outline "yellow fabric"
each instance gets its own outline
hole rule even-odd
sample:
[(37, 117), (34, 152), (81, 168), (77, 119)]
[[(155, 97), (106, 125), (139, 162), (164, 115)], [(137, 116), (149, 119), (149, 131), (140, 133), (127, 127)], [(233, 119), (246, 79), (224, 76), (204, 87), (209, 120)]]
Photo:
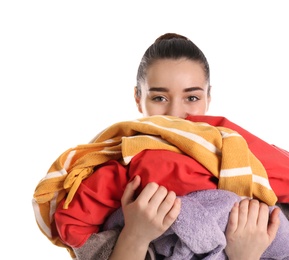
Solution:
[(270, 186), (266, 172), (262, 164), (250, 151), (244, 138), (234, 131), (223, 127), (214, 127), (205, 123), (198, 123), (170, 116), (153, 116), (136, 120), (117, 123), (109, 127), (99, 134), (88, 144), (79, 145), (66, 151), (57, 158), (48, 171), (47, 175), (40, 181), (35, 190), (33, 202), (36, 219), (40, 229), (54, 244), (67, 247), (73, 257), (74, 255), (70, 248), (62, 244), (55, 231), (51, 233), (53, 225), (53, 214), (58, 203), (66, 196), (65, 208), (67, 208), (82, 180), (92, 174), (95, 166), (114, 158), (124, 164), (128, 164), (133, 156), (145, 149), (163, 149), (186, 154), (197, 160), (219, 179), (218, 188), (231, 191), (243, 197), (256, 198), (270, 205), (275, 205), (277, 198)]

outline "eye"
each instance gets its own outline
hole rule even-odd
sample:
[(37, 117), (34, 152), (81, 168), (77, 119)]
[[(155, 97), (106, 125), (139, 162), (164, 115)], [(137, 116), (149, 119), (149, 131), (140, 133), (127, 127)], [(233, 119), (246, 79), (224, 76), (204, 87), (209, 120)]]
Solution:
[(152, 100), (158, 102), (164, 102), (168, 100), (164, 97), (162, 96), (155, 96), (157, 97), (153, 97)]
[(198, 97), (194, 96), (190, 96), (186, 99), (188, 99), (188, 101), (193, 102), (197, 101), (200, 99)]

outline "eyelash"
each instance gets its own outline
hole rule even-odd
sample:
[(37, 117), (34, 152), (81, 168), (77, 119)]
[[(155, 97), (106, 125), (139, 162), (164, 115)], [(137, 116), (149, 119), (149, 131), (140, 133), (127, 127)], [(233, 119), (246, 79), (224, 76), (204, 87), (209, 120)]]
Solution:
[(161, 102), (167, 100), (165, 97), (161, 96), (155, 96), (157, 97), (153, 97), (152, 100), (157, 102)]
[[(198, 97), (194, 96), (190, 96), (188, 97), (189, 101), (195, 102), (193, 101), (197, 101), (200, 99)], [(193, 99), (195, 100), (190, 100)]]
[[(167, 100), (168, 99), (162, 96), (155, 96), (157, 97), (153, 97), (152, 100), (158, 102), (162, 102)], [(187, 100), (190, 102), (195, 102), (201, 99), (196, 96), (190, 96), (186, 98), (188, 99)]]

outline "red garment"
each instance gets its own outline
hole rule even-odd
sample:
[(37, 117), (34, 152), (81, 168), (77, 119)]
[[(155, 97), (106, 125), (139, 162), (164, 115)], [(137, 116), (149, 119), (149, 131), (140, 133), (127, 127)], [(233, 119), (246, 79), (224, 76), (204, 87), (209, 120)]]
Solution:
[(199, 163), (187, 155), (180, 154), (164, 150), (144, 150), (132, 158), (129, 168), (122, 166), (119, 162), (112, 160), (99, 166), (93, 174), (82, 182), (67, 209), (62, 209), (64, 199), (59, 205), (55, 214), (55, 219), (59, 234), (62, 240), (71, 247), (81, 247), (92, 233), (97, 233), (108, 216), (115, 210), (121, 206), (120, 201), (127, 183), (137, 175), (141, 175), (141, 190), (148, 182), (155, 182), (166, 187), (167, 189), (175, 191), (177, 195), (185, 195), (193, 191), (209, 189), (216, 189), (218, 180), (205, 168)]
[[(140, 175), (142, 180), (141, 189), (148, 183), (153, 181), (164, 186), (169, 190), (175, 191), (177, 195), (182, 196), (194, 191), (208, 189), (216, 189), (218, 180), (203, 166), (193, 159), (185, 155), (163, 150), (145, 150), (132, 158), (130, 165), (126, 167), (115, 161), (110, 161), (98, 167), (93, 174), (82, 182), (67, 210), (62, 208), (64, 200), (60, 204), (57, 209), (55, 215), (55, 221), (60, 236), (64, 243), (72, 247), (79, 247), (83, 245), (92, 233), (98, 233), (106, 218), (115, 210), (121, 206), (120, 201), (126, 185), (135, 175)], [(222, 126), (233, 129), (243, 136), (247, 141), (250, 149), (263, 164), (268, 173), (269, 181), (278, 198), (278, 202), (289, 202), (289, 153), (268, 144), (237, 125), (222, 117), (202, 116), (191, 116), (186, 119), (197, 122), (205, 122), (215, 126)]]
[(271, 187), (275, 193), (278, 198), (278, 202), (283, 203), (289, 203), (289, 152), (275, 146), (267, 143), (251, 133), (223, 117), (211, 116), (189, 116), (187, 119), (194, 122), (205, 122), (213, 126), (221, 126), (232, 129), (237, 132), (244, 137), (248, 144), (249, 148), (252, 152), (260, 161), (263, 165), (267, 172), (267, 173)]

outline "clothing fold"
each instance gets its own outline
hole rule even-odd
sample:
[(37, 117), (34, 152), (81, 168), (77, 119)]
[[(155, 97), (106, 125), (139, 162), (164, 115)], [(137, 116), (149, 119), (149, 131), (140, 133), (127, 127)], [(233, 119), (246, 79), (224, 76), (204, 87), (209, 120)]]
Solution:
[[(161, 149), (189, 156), (204, 166), (218, 181), (218, 188), (231, 191), (242, 197), (257, 198), (271, 206), (277, 202), (277, 197), (271, 186), (270, 176), (276, 176), (274, 185), (282, 188), (282, 192), (286, 189), (286, 184), (282, 185), (283, 179), (288, 178), (288, 174), (282, 178), (278, 175), (285, 167), (278, 167), (278, 162), (276, 167), (264, 167), (264, 162), (269, 166), (271, 161), (276, 164), (274, 157), (268, 161), (268, 155), (263, 156), (259, 150), (271, 146), (257, 138), (256, 143), (252, 142), (256, 137), (231, 122), (225, 118), (204, 116), (191, 116), (186, 119), (182, 119), (170, 116), (153, 116), (130, 121), (119, 122), (107, 128), (97, 135), (90, 143), (79, 145), (62, 153), (50, 167), (45, 177), (40, 181), (35, 190), (33, 198), (33, 205), (37, 223), (41, 231), (54, 244), (66, 247), (73, 257), (74, 254), (70, 246), (66, 245), (60, 238), (55, 227), (54, 214), (57, 207), (61, 201), (65, 200), (63, 208), (68, 208), (80, 184), (92, 174), (97, 166), (112, 160), (116, 160), (124, 166), (129, 165), (132, 159), (141, 152), (148, 149)], [(282, 153), (274, 148), (272, 154), (276, 156)], [(289, 161), (288, 156), (283, 154), (283, 158), (280, 162)], [(282, 193), (279, 197), (284, 199), (289, 201)], [(255, 149), (261, 142), (262, 148)], [(267, 169), (271, 170), (268, 178)], [(244, 132), (246, 137), (241, 136)]]

